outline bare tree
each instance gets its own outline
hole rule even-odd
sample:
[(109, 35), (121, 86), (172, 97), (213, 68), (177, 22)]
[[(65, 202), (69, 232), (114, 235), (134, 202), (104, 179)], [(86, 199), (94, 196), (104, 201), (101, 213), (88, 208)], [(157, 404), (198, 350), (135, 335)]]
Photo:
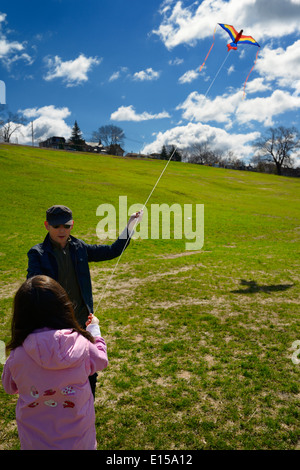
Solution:
[(101, 143), (108, 147), (112, 145), (123, 145), (125, 137), (124, 131), (119, 127), (118, 126), (110, 125), (104, 125), (106, 126), (102, 126), (92, 133), (92, 141), (95, 142)]
[(1, 115), (0, 120), (0, 134), (3, 141), (9, 143), (11, 138), (14, 133), (22, 127), (22, 125), (25, 125), (27, 121), (21, 114), (17, 113), (13, 113), (8, 110), (4, 105), (0, 111)]
[(235, 154), (232, 150), (228, 150), (224, 156), (222, 158), (220, 162), (221, 166), (235, 169), (239, 169), (243, 167), (244, 163), (244, 161)]
[(212, 150), (209, 146), (208, 141), (203, 143), (196, 143), (191, 146), (190, 153), (189, 162), (192, 163), (211, 165), (215, 164), (220, 162), (222, 157), (222, 152), (219, 150)]
[(282, 126), (277, 128), (270, 128), (267, 134), (255, 142), (254, 147), (257, 153), (252, 160), (255, 164), (263, 161), (268, 163), (273, 162), (276, 166), (277, 174), (282, 175), (282, 167), (292, 167), (292, 162), (291, 153), (296, 152), (296, 150), (300, 148), (300, 138), (298, 130), (293, 127), (288, 129)]

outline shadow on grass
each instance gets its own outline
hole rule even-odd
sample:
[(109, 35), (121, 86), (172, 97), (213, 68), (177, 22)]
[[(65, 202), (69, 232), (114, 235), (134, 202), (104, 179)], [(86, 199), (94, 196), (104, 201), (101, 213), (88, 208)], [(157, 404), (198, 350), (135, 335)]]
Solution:
[(256, 281), (248, 281), (241, 279), (240, 284), (246, 288), (236, 289), (238, 290), (232, 290), (231, 293), (243, 294), (254, 293), (262, 292), (269, 293), (275, 292), (284, 291), (292, 287), (293, 287), (294, 284), (289, 284), (267, 285), (258, 285)]

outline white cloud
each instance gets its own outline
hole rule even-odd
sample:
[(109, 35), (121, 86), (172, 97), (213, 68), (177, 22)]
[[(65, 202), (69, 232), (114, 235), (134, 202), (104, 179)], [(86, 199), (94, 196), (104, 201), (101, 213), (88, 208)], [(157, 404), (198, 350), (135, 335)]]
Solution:
[(33, 122), (34, 136), (35, 142), (44, 140), (52, 136), (59, 136), (67, 138), (71, 136), (72, 129), (64, 120), (72, 114), (67, 107), (57, 108), (52, 105), (39, 108), (29, 108), (18, 111), (21, 113), (30, 121), (27, 125), (22, 125), (19, 131), (13, 135), (13, 141), (17, 138), (19, 143), (28, 144), (32, 142), (32, 127), (31, 122)]
[(169, 60), (168, 64), (172, 66), (176, 66), (181, 65), (184, 61), (184, 59), (181, 59), (176, 57), (174, 60)]
[(231, 75), (235, 70), (235, 69), (234, 65), (232, 65), (228, 68), (227, 73), (229, 75)]
[(0, 58), (3, 59), (9, 56), (10, 54), (15, 52), (16, 51), (22, 51), (24, 48), (24, 46), (20, 43), (16, 41), (9, 42), (5, 37), (2, 37), (0, 40)]
[(48, 105), (50, 106), (46, 106), (39, 108), (28, 108), (24, 110), (20, 110), (19, 112), (23, 112), (22, 113), (26, 118), (41, 117), (46, 117), (52, 119), (56, 119), (60, 120), (65, 118), (69, 116), (71, 114), (68, 108), (67, 107), (61, 108), (57, 108), (52, 105)]
[(289, 86), (299, 90), (300, 76), (300, 40), (298, 40), (293, 44), (284, 49), (280, 47), (276, 49), (272, 49), (269, 47), (265, 47), (262, 51), (256, 64), (257, 71), (269, 81), (276, 80), (282, 86)]
[(112, 74), (109, 79), (109, 83), (110, 82), (120, 79), (122, 74), (128, 73), (128, 68), (126, 67), (120, 67), (120, 70), (117, 71), (113, 73)]
[(190, 70), (186, 72), (178, 79), (178, 82), (182, 84), (186, 83), (190, 83), (197, 78), (198, 78), (199, 74), (194, 70)]
[(25, 60), (29, 65), (33, 63), (33, 60), (29, 54), (24, 52), (18, 54), (25, 49), (26, 44), (25, 42), (21, 43), (17, 41), (10, 41), (7, 36), (6, 32), (3, 32), (2, 24), (6, 24), (6, 14), (0, 12), (0, 59), (2, 63), (6, 68), (10, 68), (11, 64), (19, 60)]
[(134, 80), (141, 81), (149, 81), (158, 79), (160, 75), (160, 72), (156, 71), (151, 68), (146, 68), (148, 69), (144, 70), (134, 73), (133, 78)]
[(219, 149), (224, 152), (232, 150), (237, 157), (242, 158), (250, 156), (252, 153), (252, 142), (259, 137), (259, 132), (252, 132), (248, 134), (228, 134), (225, 130), (200, 123), (189, 123), (185, 126), (177, 126), (163, 133), (159, 132), (156, 137), (155, 141), (147, 145), (142, 149), (142, 153), (160, 152), (163, 145), (174, 145), (182, 149), (190, 148), (193, 144), (209, 142), (210, 147), (214, 149)]
[[(159, 27), (152, 32), (158, 35), (168, 49), (172, 49), (180, 44), (186, 44), (195, 45), (196, 41), (208, 37), (212, 37), (213, 30), (217, 22), (227, 22), (234, 25), (237, 29), (242, 27), (245, 34), (253, 36), (258, 41), (263, 38), (270, 38), (279, 37), (300, 31), (300, 6), (298, 1), (294, 0), (203, 0), (200, 4), (196, 1), (189, 6), (183, 6), (183, 1), (177, 1), (169, 2), (161, 11), (163, 18)], [(218, 27), (218, 31), (225, 37), (228, 36), (225, 32), (220, 31)]]
[(21, 55), (16, 54), (9, 58), (6, 58), (5, 62), (7, 67), (9, 67), (15, 62), (20, 61), (18, 60), (23, 60), (27, 62), (27, 65), (31, 65), (34, 61), (32, 57), (29, 54), (25, 53), (19, 54)]
[(138, 115), (132, 105), (126, 107), (124, 106), (119, 107), (118, 110), (113, 113), (112, 113), (110, 118), (111, 120), (120, 121), (133, 121), (137, 122), (155, 119), (169, 118), (171, 116), (166, 112), (164, 111), (160, 113), (156, 114), (151, 114), (147, 112), (144, 112)]
[(87, 57), (83, 54), (80, 54), (76, 59), (63, 62), (59, 56), (55, 56), (54, 59), (50, 58), (46, 58), (47, 65), (50, 69), (44, 79), (49, 81), (57, 78), (61, 78), (67, 83), (67, 87), (79, 85), (79, 84), (88, 80), (87, 74), (91, 69), (93, 65), (97, 65), (101, 63), (102, 59), (95, 57)]
[[(272, 126), (276, 117), (286, 112), (293, 111), (300, 109), (300, 97), (292, 95), (288, 92), (279, 89), (274, 91), (270, 96), (243, 99), (243, 93), (241, 90), (231, 94), (226, 94), (218, 96), (213, 99), (209, 99), (203, 95), (193, 92), (189, 94), (185, 101), (177, 106), (176, 110), (183, 110), (182, 117), (187, 120), (198, 122), (212, 122), (225, 123), (227, 129), (233, 126), (235, 122), (242, 124), (250, 124), (253, 120), (266, 126)], [(249, 93), (256, 91), (260, 86), (266, 89), (269, 87), (262, 84), (262, 78), (249, 82)]]
[(110, 77), (109, 79), (110, 83), (112, 81), (114, 81), (120, 78), (120, 71), (118, 71), (114, 72)]
[(250, 94), (259, 92), (263, 92), (269, 90), (271, 90), (271, 88), (270, 84), (265, 81), (262, 77), (258, 77), (260, 78), (256, 78), (251, 81), (248, 82), (246, 86), (246, 90), (247, 94)]
[(242, 92), (238, 91), (229, 95), (218, 96), (212, 100), (196, 92), (191, 92), (183, 103), (178, 105), (176, 109), (178, 110), (183, 109), (183, 118), (191, 121), (204, 122), (214, 121), (221, 123), (228, 123), (231, 115), (233, 115), (238, 105), (242, 98)]
[(239, 104), (237, 111), (237, 118), (240, 123), (248, 123), (251, 121), (261, 122), (265, 126), (270, 126), (274, 125), (274, 117), (286, 112), (295, 110), (300, 108), (300, 97), (296, 97), (285, 91), (281, 90), (275, 90), (271, 96), (262, 98), (260, 96), (253, 99), (246, 99)]
[(157, 71), (150, 67), (145, 70), (142, 70), (133, 74), (133, 75), (130, 74), (127, 67), (122, 67), (117, 71), (113, 73), (112, 74), (109, 79), (110, 82), (117, 80), (121, 78), (122, 74), (127, 74), (126, 76), (131, 79), (135, 81), (148, 81), (157, 80), (160, 76), (161, 72)]

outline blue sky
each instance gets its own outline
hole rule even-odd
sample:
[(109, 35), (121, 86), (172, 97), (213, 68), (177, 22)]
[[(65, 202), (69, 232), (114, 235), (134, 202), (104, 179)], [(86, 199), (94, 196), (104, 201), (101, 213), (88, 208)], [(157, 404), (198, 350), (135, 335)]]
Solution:
[[(282, 126), (299, 128), (300, 94), (300, 0), (213, 0), (193, 1), (83, 0), (12, 0), (0, 6), (0, 79), (6, 83), (6, 103), (11, 111), (20, 111), (33, 123), (36, 143), (52, 135), (61, 135), (67, 138), (76, 119), (87, 142), (93, 131), (106, 124), (113, 124), (123, 128), (126, 138), (124, 147), (127, 152), (159, 152), (163, 144), (174, 144), (182, 148), (206, 142), (213, 147), (245, 158), (251, 156), (253, 141), (271, 127)], [(216, 30), (214, 46), (201, 73), (199, 69), (213, 41), (213, 33), (217, 23), (227, 23), (255, 38), (260, 45), (258, 59), (246, 85), (246, 97), (243, 99), (243, 85), (255, 59), (257, 47), (248, 45), (239, 45), (237, 51), (227, 52), (228, 35), (218, 26)], [(12, 141), (31, 144), (31, 125), (21, 127), (22, 133), (14, 134)]]

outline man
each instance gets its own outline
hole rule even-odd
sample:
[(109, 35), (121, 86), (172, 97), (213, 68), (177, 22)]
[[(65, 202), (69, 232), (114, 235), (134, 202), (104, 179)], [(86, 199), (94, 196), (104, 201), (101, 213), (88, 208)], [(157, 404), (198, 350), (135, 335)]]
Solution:
[[(48, 233), (43, 242), (32, 247), (27, 254), (28, 260), (27, 278), (42, 274), (47, 275), (58, 281), (67, 292), (73, 304), (76, 318), (81, 326), (85, 328), (89, 316), (93, 311), (93, 304), (92, 287), (89, 267), (88, 263), (109, 260), (118, 257), (129, 244), (135, 224), (140, 222), (142, 217), (142, 211), (137, 212), (130, 217), (127, 226), (117, 240), (111, 245), (90, 245), (81, 240), (69, 235), (74, 225), (72, 212), (68, 207), (61, 205), (56, 205), (49, 208), (46, 212), (46, 220), (44, 224)], [(96, 377), (93, 376), (90, 381), (94, 397), (95, 393)]]

